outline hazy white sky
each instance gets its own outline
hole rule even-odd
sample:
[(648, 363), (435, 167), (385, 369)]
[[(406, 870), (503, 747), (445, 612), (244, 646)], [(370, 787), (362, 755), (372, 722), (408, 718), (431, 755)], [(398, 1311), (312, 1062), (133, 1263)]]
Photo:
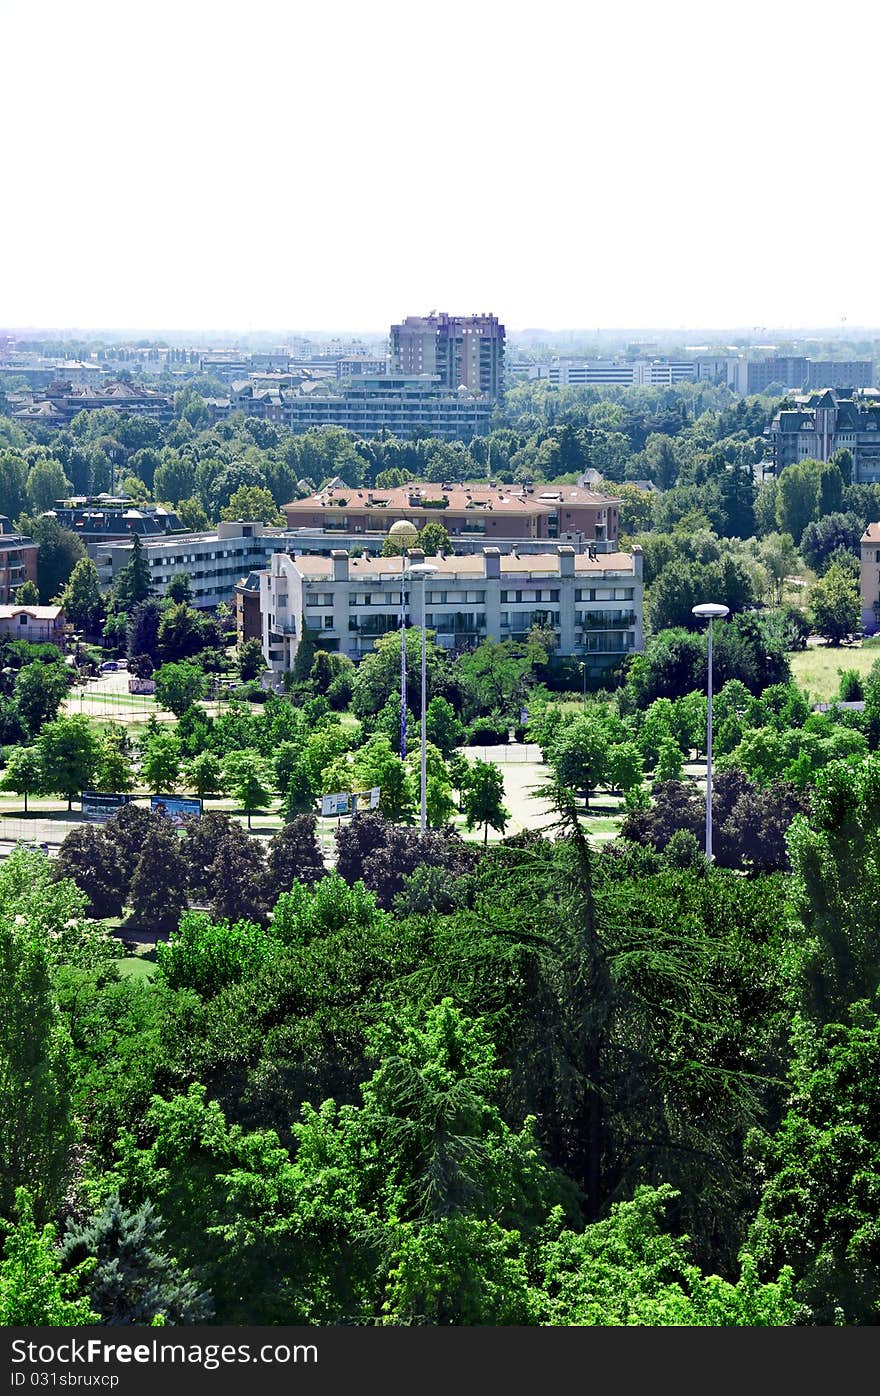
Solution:
[(267, 0), (251, 5), (221, 0), (0, 0), (3, 112), (3, 207), (0, 216), (0, 326), (383, 330), (406, 313), (494, 311), (511, 327), (696, 326), (879, 325), (876, 63), (880, 33), (874, 5), (844, 14), (809, 0), (664, 0), (557, 0), (557, 4), (494, 0)]

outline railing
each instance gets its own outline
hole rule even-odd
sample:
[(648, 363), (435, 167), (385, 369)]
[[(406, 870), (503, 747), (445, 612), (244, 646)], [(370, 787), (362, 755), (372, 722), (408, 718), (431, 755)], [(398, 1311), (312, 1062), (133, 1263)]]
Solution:
[(630, 627), (636, 624), (637, 619), (635, 611), (598, 611), (594, 612), (584, 612), (579, 615), (576, 623), (579, 627), (584, 628)]

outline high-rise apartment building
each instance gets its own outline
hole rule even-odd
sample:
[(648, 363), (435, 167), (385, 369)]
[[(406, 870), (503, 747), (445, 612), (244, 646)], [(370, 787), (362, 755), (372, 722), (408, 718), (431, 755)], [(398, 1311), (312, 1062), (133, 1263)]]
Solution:
[(505, 331), (495, 315), (451, 316), (444, 312), (433, 312), (427, 316), (409, 316), (402, 323), (391, 326), (391, 373), (439, 375), (440, 386), (453, 391), (462, 386), (495, 399), (502, 391)]

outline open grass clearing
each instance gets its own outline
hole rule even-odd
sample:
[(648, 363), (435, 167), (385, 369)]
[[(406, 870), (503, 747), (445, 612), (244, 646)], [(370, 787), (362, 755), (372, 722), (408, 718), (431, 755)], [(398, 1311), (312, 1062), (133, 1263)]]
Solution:
[(864, 677), (880, 656), (877, 645), (867, 642), (859, 644), (835, 646), (811, 645), (805, 650), (793, 653), (790, 657), (792, 676), (798, 686), (806, 690), (811, 702), (831, 702), (839, 696), (840, 671), (854, 670)]

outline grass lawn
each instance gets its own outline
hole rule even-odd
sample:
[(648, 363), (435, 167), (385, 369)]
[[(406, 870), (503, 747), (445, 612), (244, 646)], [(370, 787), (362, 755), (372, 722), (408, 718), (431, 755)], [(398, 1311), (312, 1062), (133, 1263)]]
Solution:
[(117, 962), (119, 973), (122, 978), (133, 979), (150, 979), (156, 974), (155, 952), (151, 952), (147, 955), (131, 955), (123, 958)]
[(853, 669), (864, 676), (880, 656), (877, 646), (870, 643), (854, 646), (827, 646), (823, 644), (809, 647), (790, 656), (792, 675), (795, 682), (806, 691), (813, 702), (832, 702), (838, 695), (840, 670)]

